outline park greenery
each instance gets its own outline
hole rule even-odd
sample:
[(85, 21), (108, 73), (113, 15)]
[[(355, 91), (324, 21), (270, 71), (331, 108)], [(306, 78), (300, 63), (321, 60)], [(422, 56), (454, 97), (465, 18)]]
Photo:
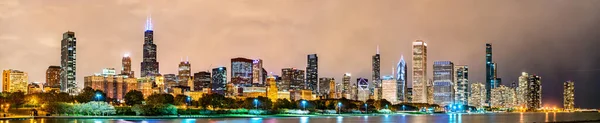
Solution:
[(304, 100), (294, 100), (282, 99), (272, 100), (266, 97), (238, 99), (231, 98), (218, 94), (205, 94), (201, 98), (195, 99), (185, 95), (157, 94), (152, 94), (145, 98), (142, 92), (134, 90), (125, 93), (123, 103), (107, 97), (105, 92), (86, 87), (77, 95), (70, 95), (66, 93), (53, 91), (49, 92), (30, 94), (26, 94), (21, 92), (5, 93), (0, 93), (0, 104), (7, 105), (11, 108), (33, 108), (45, 112), (44, 114), (57, 115), (82, 116), (132, 115), (147, 116), (178, 115), (207, 115), (230, 114), (265, 114), (312, 113), (334, 114), (335, 113), (390, 113), (396, 111), (414, 111), (424, 107), (440, 107), (436, 105), (414, 103), (409, 103), (392, 105), (388, 100), (376, 100), (370, 99), (364, 102), (342, 98), (338, 99)]

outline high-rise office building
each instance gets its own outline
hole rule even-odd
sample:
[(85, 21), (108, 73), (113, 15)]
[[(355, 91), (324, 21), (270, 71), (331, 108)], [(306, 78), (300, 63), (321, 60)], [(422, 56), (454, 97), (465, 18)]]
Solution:
[(337, 85), (335, 80), (334, 78), (330, 78), (332, 79), (328, 82), (329, 84), (329, 91), (328, 98), (335, 99), (340, 98), (336, 95), (338, 95), (336, 91), (337, 89), (336, 90), (337, 86), (335, 85)]
[(131, 68), (131, 59), (129, 55), (130, 54), (125, 54), (122, 59), (122, 64), (121, 75), (131, 78), (134, 78), (135, 77), (134, 73)]
[(74, 32), (69, 31), (64, 33), (63, 32), (63, 37), (61, 43), (61, 75), (60, 73), (61, 79), (60, 78), (61, 84), (61, 90), (62, 92), (66, 92), (74, 96), (77, 92), (76, 71), (76, 43), (77, 41)]
[(542, 107), (542, 88), (541, 77), (540, 77), (536, 75), (530, 75), (529, 78), (527, 92), (527, 111), (534, 111)]
[[(176, 74), (163, 74), (161, 78), (165, 79), (164, 80), (164, 84), (161, 85), (165, 85), (160, 87), (161, 88), (166, 89), (168, 93), (172, 93), (173, 91), (173, 87), (179, 86), (178, 79), (179, 79)], [(156, 76), (158, 76), (157, 74)]]
[(157, 62), (157, 47), (153, 42), (153, 26), (151, 20), (151, 18), (147, 18), (146, 23), (144, 35), (143, 54), (143, 58), (141, 64), (141, 77), (146, 77), (153, 78), (157, 75), (159, 74), (159, 62)]
[(428, 82), (427, 73), (427, 45), (424, 41), (420, 40), (416, 40), (418, 41), (413, 42), (413, 56), (412, 54), (413, 60), (412, 64), (413, 69), (412, 82), (413, 80), (412, 86), (413, 90), (412, 102), (415, 103), (428, 103), (428, 97), (427, 80)]
[(412, 90), (414, 89), (410, 88), (407, 88), (406, 90), (406, 94), (405, 98), (406, 96), (406, 101), (404, 102), (411, 103), (412, 103), (412, 98), (413, 94)]
[(319, 78), (319, 83), (317, 88), (319, 89), (316, 93), (319, 99), (329, 99), (334, 97), (329, 96), (331, 89), (329, 88), (334, 88), (335, 90), (335, 86), (330, 86), (332, 81), (334, 83), (335, 83), (334, 78), (333, 78), (321, 77), (323, 78)]
[(382, 79), (382, 99), (385, 99), (393, 104), (397, 103), (399, 102), (397, 92), (400, 89), (397, 89), (397, 81), (392, 77), (394, 76), (383, 76)]
[(350, 73), (346, 73), (343, 75), (342, 84), (342, 96), (347, 99), (354, 99), (351, 97), (353, 97), (351, 93), (352, 93), (353, 89), (352, 87), (351, 89), (351, 85), (352, 85), (350, 81), (351, 79), (351, 75)]
[(491, 107), (491, 103), (489, 103), (491, 96), (491, 91), (494, 87), (495, 88), (501, 84), (497, 82), (497, 70), (496, 63), (493, 62), (492, 57), (492, 45), (488, 43), (486, 45), (486, 87), (486, 103), (488, 103)]
[(566, 111), (573, 111), (574, 109), (575, 102), (574, 97), (574, 91), (575, 93), (574, 86), (574, 82), (572, 81), (568, 81), (564, 83), (563, 99), (564, 97), (563, 104), (564, 104), (563, 107)]
[(449, 61), (435, 61), (433, 67), (433, 81), (434, 95), (433, 93), (434, 99), (434, 103), (443, 106), (451, 104), (454, 102), (454, 66), (453, 62)]
[[(318, 94), (318, 90), (323, 90), (317, 87), (319, 87), (318, 82), (319, 78), (318, 77), (318, 58), (317, 54), (311, 54), (307, 56), (307, 60), (306, 75), (306, 88), (303, 89), (313, 90), (313, 93)], [(323, 93), (326, 94), (328, 93)]]
[(227, 90), (226, 85), (227, 87), (227, 71), (225, 67), (218, 67), (212, 69), (212, 74), (211, 93), (215, 93), (219, 94), (224, 95)]
[(46, 72), (46, 84), (45, 82), (44, 87), (56, 88), (60, 88), (60, 77), (61, 67), (59, 66), (49, 66)]
[[(373, 82), (371, 90), (371, 94), (374, 95), (375, 95), (375, 100), (379, 100), (382, 99), (381, 79), (380, 68), (380, 59), (379, 46), (377, 46), (377, 50), (376, 54), (372, 56), (372, 80)], [(378, 91), (373, 91), (376, 90)]]
[(194, 74), (193, 88), (192, 86), (191, 90), (194, 91), (201, 91), (205, 88), (209, 88), (207, 89), (210, 90), (211, 78), (211, 73), (207, 71), (201, 71)]
[(518, 79), (519, 82), (517, 90), (517, 97), (516, 95), (517, 100), (517, 104), (519, 107), (523, 107), (523, 108), (527, 106), (527, 100), (528, 88), (529, 78), (529, 74), (525, 72), (522, 72), (522, 74)]
[(28, 74), (25, 72), (17, 70), (10, 69), (8, 70), (4, 70), (2, 76), (3, 80), (2, 81), (2, 92), (23, 92), (27, 94), (28, 86)]
[(181, 61), (178, 66), (178, 76), (177, 74), (178, 80), (178, 85), (181, 86), (188, 86), (191, 84), (187, 82), (191, 79), (191, 63), (190, 65), (189, 60), (186, 59), (186, 61)]
[(357, 87), (356, 99), (361, 101), (365, 101), (369, 99), (370, 90), (369, 88), (370, 82), (369, 84), (368, 79), (364, 78), (358, 78), (356, 83)]
[(468, 66), (466, 65), (458, 65), (454, 67), (455, 71), (454, 72), (454, 80), (455, 78), (454, 88), (455, 92), (454, 97), (454, 102), (457, 104), (464, 105), (468, 105), (468, 98), (469, 93), (468, 88), (469, 87)]
[(284, 90), (285, 91), (296, 90), (300, 90), (304, 89), (305, 85), (304, 80), (305, 82), (304, 73), (305, 73), (304, 70), (300, 70), (295, 68), (283, 68), (282, 71), (282, 83), (279, 89), (280, 89), (280, 91)]
[(492, 97), (490, 102), (493, 108), (511, 108), (516, 106), (516, 102), (515, 93), (514, 89), (503, 85), (501, 85), (493, 89), (492, 90)]
[(469, 103), (470, 106), (474, 106), (475, 107), (480, 108), (484, 106), (488, 106), (485, 101), (486, 99), (486, 92), (485, 84), (481, 83), (473, 83), (470, 85), (471, 90), (468, 103)]
[(396, 101), (400, 103), (408, 102), (406, 97), (407, 89), (407, 65), (402, 55), (398, 64), (397, 64), (396, 83), (396, 87), (397, 91), (396, 92), (397, 97), (395, 98), (397, 99)]
[(231, 59), (231, 82), (235, 88), (239, 88), (233, 90), (238, 90), (243, 87), (251, 87), (252, 82), (253, 78), (253, 61), (255, 60), (245, 58), (237, 57), (239, 58), (235, 58)]
[(428, 79), (426, 88), (427, 92), (426, 90), (427, 94), (426, 92), (427, 98), (427, 103), (430, 104), (434, 104), (434, 92), (433, 83), (433, 79)]
[(254, 61), (253, 59), (252, 68), (252, 85), (255, 86), (261, 87), (265, 86), (266, 72), (264, 72), (263, 64), (263, 60), (261, 59), (255, 59)]

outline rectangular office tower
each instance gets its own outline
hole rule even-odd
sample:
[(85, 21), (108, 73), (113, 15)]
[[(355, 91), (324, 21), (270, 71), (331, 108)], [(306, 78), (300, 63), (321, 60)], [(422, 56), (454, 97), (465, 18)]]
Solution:
[(375, 100), (379, 100), (382, 99), (381, 79), (380, 70), (380, 60), (379, 47), (377, 47), (377, 51), (375, 55), (372, 56), (372, 78), (373, 88), (371, 88), (371, 95), (373, 95), (375, 96)]
[[(238, 57), (240, 58), (235, 58), (231, 59), (231, 83), (236, 87), (234, 88), (250, 87), (252, 83), (253, 73), (253, 61), (255, 60), (244, 58)], [(237, 90), (239, 89), (234, 89)]]
[(454, 80), (455, 78), (454, 87), (455, 92), (454, 97), (454, 102), (457, 104), (464, 105), (468, 105), (468, 94), (469, 96), (468, 88), (469, 84), (468, 71), (468, 66), (466, 65), (458, 65), (454, 67), (455, 71), (454, 72)]
[(61, 90), (62, 92), (66, 92), (72, 95), (78, 94), (77, 93), (76, 71), (76, 43), (77, 41), (74, 32), (69, 31), (64, 33), (63, 32), (63, 37), (61, 43), (61, 69), (60, 80)]
[(486, 101), (486, 92), (485, 84), (481, 83), (474, 83), (470, 85), (471, 90), (468, 103), (469, 103), (469, 106), (473, 106), (479, 108), (483, 107), (484, 106), (488, 106), (485, 101)]
[(452, 62), (448, 61), (435, 61), (433, 66), (434, 70), (433, 77), (434, 99), (434, 103), (439, 105), (442, 106), (448, 105), (453, 103), (454, 97), (454, 74), (454, 65)]
[(498, 82), (497, 75), (497, 64), (493, 62), (492, 57), (492, 45), (488, 43), (486, 45), (486, 84), (486, 102), (490, 104), (491, 92), (491, 90), (499, 86), (500, 84), (500, 82)]
[[(323, 89), (317, 88), (321, 86), (318, 86), (318, 58), (317, 54), (311, 54), (307, 56), (306, 78), (306, 85), (304, 89), (313, 90), (313, 93), (318, 94), (318, 90), (322, 90)], [(326, 92), (325, 94), (327, 94)]]
[(263, 87), (265, 86), (266, 72), (262, 72), (264, 71), (263, 64), (263, 60), (261, 59), (254, 59), (252, 65), (252, 85), (255, 86), (259, 87)]
[(575, 102), (574, 97), (574, 82), (572, 81), (568, 81), (564, 83), (564, 89), (563, 96), (564, 94), (564, 99), (563, 104), (564, 102), (563, 108), (567, 111), (574, 111), (574, 106)]
[(151, 18), (147, 18), (146, 23), (146, 25), (144, 35), (143, 54), (143, 58), (141, 64), (141, 77), (148, 77), (152, 79), (156, 77), (155, 76), (159, 74), (159, 62), (157, 62), (157, 45), (153, 43), (153, 32)]
[[(334, 90), (335, 88), (335, 83), (334, 78), (333, 78), (321, 77), (323, 78), (319, 78), (318, 88), (319, 88), (316, 94), (319, 99), (331, 99), (336, 97), (334, 96), (330, 96), (331, 90)], [(331, 86), (332, 84), (330, 83), (333, 83), (333, 86)]]
[(527, 102), (527, 111), (534, 111), (542, 107), (542, 88), (541, 77), (540, 77), (536, 75), (530, 75), (529, 78), (527, 92), (527, 98), (526, 96)]
[(412, 54), (413, 60), (412, 64), (413, 69), (412, 82), (413, 89), (412, 102), (415, 103), (428, 103), (428, 97), (427, 80), (428, 82), (427, 73), (427, 45), (424, 41), (420, 40), (416, 40), (418, 41), (413, 42), (413, 56)]
[(394, 104), (398, 103), (397, 94), (398, 89), (397, 88), (397, 84), (393, 77), (394, 76), (383, 76), (382, 79), (382, 98)]
[(227, 81), (227, 71), (225, 67), (219, 67), (217, 68), (213, 68), (212, 71), (212, 78), (211, 89), (211, 93), (215, 93), (223, 95), (225, 95), (226, 89), (227, 91), (226, 85), (228, 84)]

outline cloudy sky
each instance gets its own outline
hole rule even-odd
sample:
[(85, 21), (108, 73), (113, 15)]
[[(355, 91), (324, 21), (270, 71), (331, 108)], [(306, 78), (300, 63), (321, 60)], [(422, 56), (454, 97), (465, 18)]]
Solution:
[(450, 1), (428, 0), (94, 0), (0, 0), (0, 69), (16, 69), (28, 72), (30, 81), (44, 81), (46, 68), (51, 65), (60, 65), (60, 42), (63, 31), (75, 31), (77, 39), (77, 81), (82, 87), (84, 77), (98, 72), (107, 67), (120, 69), (120, 61), (123, 54), (132, 54), (134, 71), (139, 75), (142, 51), (144, 24), (147, 16), (151, 16), (153, 21), (161, 73), (175, 73), (180, 59), (189, 57), (193, 73), (219, 66), (228, 66), (232, 57), (262, 58), (267, 71), (279, 74), (284, 67), (306, 68), (306, 54), (316, 53), (319, 57), (319, 77), (334, 77), (340, 81), (343, 73), (350, 72), (354, 78), (363, 77), (370, 78), (371, 58), (379, 44), (381, 52), (382, 74), (387, 76), (403, 54), (411, 68), (411, 42), (422, 39), (428, 43), (429, 78), (432, 78), (432, 61), (449, 60), (457, 64), (470, 66), (470, 82), (484, 82), (485, 43), (492, 43), (494, 47), (494, 61), (498, 63), (499, 76), (505, 84), (516, 82), (522, 70), (542, 76), (544, 105), (562, 107), (562, 82), (572, 80), (576, 82), (576, 107), (600, 108), (600, 98), (593, 94), (600, 93), (600, 82), (593, 77), (600, 75), (600, 56), (598, 48), (600, 44), (600, 0), (576, 0), (572, 1), (556, 0), (454, 0)]

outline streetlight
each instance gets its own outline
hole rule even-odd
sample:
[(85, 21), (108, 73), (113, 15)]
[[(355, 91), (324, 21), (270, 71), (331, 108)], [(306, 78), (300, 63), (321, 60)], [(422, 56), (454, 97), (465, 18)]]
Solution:
[(405, 111), (405, 105), (402, 105), (403, 111)]
[(302, 104), (305, 111), (306, 109), (306, 102), (307, 104), (306, 100), (302, 100)]
[(255, 107), (257, 110), (258, 108), (258, 103), (259, 103), (258, 99), (254, 99)]
[(99, 101), (102, 96), (100, 93), (96, 93), (95, 97), (96, 95), (96, 101)]
[(341, 109), (342, 103), (340, 102), (338, 102), (338, 114), (341, 114)]
[(368, 113), (368, 107), (367, 103), (363, 104), (365, 105), (365, 113)]
[(186, 101), (189, 106), (191, 102), (191, 97), (189, 96), (188, 96)]

